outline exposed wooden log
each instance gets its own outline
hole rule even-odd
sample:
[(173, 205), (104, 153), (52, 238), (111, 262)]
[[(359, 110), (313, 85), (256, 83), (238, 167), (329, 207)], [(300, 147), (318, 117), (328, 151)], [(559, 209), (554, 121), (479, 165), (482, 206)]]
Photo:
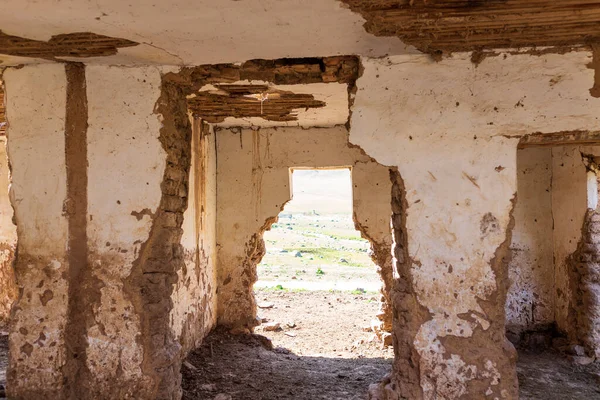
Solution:
[(489, 48), (513, 48), (543, 46), (573, 46), (591, 43), (600, 40), (600, 0), (442, 0), (341, 0), (366, 19), (365, 27), (367, 31), (378, 36), (395, 36), (425, 52), (448, 51), (468, 51)]
[(208, 92), (201, 92), (188, 99), (188, 107), (195, 117), (199, 117), (206, 122), (213, 123), (223, 122), (227, 117), (240, 118), (256, 117), (271, 121), (294, 121), (298, 119), (294, 111), (299, 109), (320, 108), (326, 106), (325, 102), (315, 100), (313, 95), (307, 94), (298, 94), (287, 91), (282, 91), (270, 89), (265, 85), (217, 85), (218, 93)]
[(82, 32), (56, 35), (46, 42), (9, 35), (0, 30), (0, 54), (5, 54), (14, 56), (40, 58), (45, 59), (54, 59), (57, 57), (88, 57), (113, 55), (117, 53), (118, 48), (136, 46), (138, 43), (129, 40), (109, 37), (88, 32)]
[(522, 137), (517, 148), (523, 149), (528, 147), (551, 146), (576, 145), (600, 145), (600, 131), (588, 131), (576, 130), (574, 131), (565, 131), (550, 133), (536, 133), (528, 135)]
[(359, 61), (357, 56), (336, 56), (332, 57), (267, 60), (251, 60), (240, 65), (228, 64), (205, 65), (183, 69), (181, 74), (167, 74), (166, 79), (171, 79), (195, 91), (207, 84), (228, 84), (244, 80), (269, 82), (278, 85), (285, 85), (319, 83), (342, 83), (353, 86), (359, 74)]
[[(168, 73), (163, 76), (164, 83), (173, 85), (174, 90), (182, 90), (188, 97), (188, 107), (192, 114), (210, 123), (222, 122), (228, 117), (246, 118), (255, 117), (273, 121), (297, 121), (296, 110), (325, 107), (325, 103), (316, 99), (310, 94), (299, 94), (288, 91), (274, 90), (271, 85), (287, 85), (325, 83), (339, 83), (346, 84), (349, 91), (353, 89), (355, 82), (359, 75), (360, 62), (357, 56), (333, 56), (335, 57), (267, 60), (250, 60), (240, 65), (228, 64), (207, 65), (185, 68), (180, 73)], [(213, 90), (206, 90), (209, 84), (213, 86)], [(249, 81), (248, 85), (239, 81)]]

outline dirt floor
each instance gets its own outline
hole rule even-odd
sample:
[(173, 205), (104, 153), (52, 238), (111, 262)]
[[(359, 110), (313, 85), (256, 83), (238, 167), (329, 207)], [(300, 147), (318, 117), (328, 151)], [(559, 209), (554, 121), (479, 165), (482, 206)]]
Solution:
[[(358, 295), (347, 292), (298, 292), (258, 290), (256, 299), (263, 308), (258, 310), (265, 323), (256, 329), (257, 336), (246, 335), (234, 336), (222, 331), (215, 332), (208, 337), (202, 347), (191, 354), (182, 368), (184, 399), (237, 400), (305, 400), (309, 399), (346, 400), (365, 400), (369, 384), (376, 382), (390, 371), (393, 354), (391, 348), (383, 349), (372, 333), (362, 329), (369, 325), (370, 318), (377, 310), (377, 303), (372, 295)], [(521, 400), (600, 400), (600, 363), (583, 366), (572, 363), (564, 354), (548, 350), (541, 353), (520, 351), (518, 369)], [(268, 323), (279, 323), (280, 329), (273, 331), (264, 331)]]
[[(377, 381), (391, 371), (392, 348), (383, 348), (371, 332), (366, 330), (378, 307), (376, 296), (353, 294), (349, 292), (295, 292), (259, 290), (256, 295), (260, 305), (259, 314), (265, 323), (256, 329), (257, 334), (264, 335), (263, 339), (251, 335), (232, 336), (224, 332), (215, 332), (208, 337), (203, 346), (188, 357), (188, 364), (182, 368), (184, 399), (253, 400), (288, 399), (334, 399), (365, 400), (369, 384)], [(280, 328), (274, 331), (265, 331), (267, 323), (279, 323)]]
[(589, 365), (578, 365), (568, 360), (565, 355), (548, 349), (542, 353), (520, 352), (517, 370), (519, 380), (521, 400), (589, 400), (600, 399), (600, 363), (597, 362)]
[[(259, 310), (260, 316), (267, 321), (257, 331), (261, 336), (241, 335), (233, 336), (225, 332), (213, 332), (205, 341), (202, 347), (191, 354), (182, 368), (184, 399), (231, 400), (306, 400), (310, 399), (345, 400), (365, 399), (368, 386), (388, 373), (391, 367), (392, 349), (382, 349), (377, 341), (372, 340), (373, 333), (363, 330), (378, 307), (373, 295), (358, 295), (347, 292), (296, 292), (260, 290), (256, 296), (262, 306), (272, 307)], [(519, 355), (518, 372), (521, 400), (600, 400), (600, 362), (585, 366), (574, 364), (563, 354), (551, 351), (536, 353), (520, 351)], [(5, 373), (8, 359), (8, 337), (0, 333), (0, 398), (4, 398)], [(268, 322), (278, 322), (282, 330), (265, 332), (264, 328)]]

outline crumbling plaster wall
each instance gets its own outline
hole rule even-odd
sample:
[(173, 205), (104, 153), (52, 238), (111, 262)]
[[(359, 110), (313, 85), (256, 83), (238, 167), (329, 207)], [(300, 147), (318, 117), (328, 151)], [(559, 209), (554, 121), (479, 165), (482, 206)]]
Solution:
[(511, 247), (512, 256), (509, 273), (511, 285), (506, 305), (508, 330), (516, 341), (523, 330), (542, 330), (555, 324), (559, 331), (570, 336), (573, 341), (580, 341), (583, 334), (572, 319), (574, 314), (594, 314), (593, 312), (580, 310), (572, 289), (586, 284), (573, 274), (579, 261), (573, 259), (583, 241), (594, 239), (589, 236), (586, 240), (581, 234), (589, 234), (584, 227), (590, 206), (590, 196), (597, 196), (597, 189), (589, 185), (585, 156), (597, 156), (600, 152), (598, 146), (571, 146), (526, 148), (518, 151), (518, 199), (514, 213), (515, 219)]
[(573, 300), (573, 295), (571, 287), (573, 277), (571, 275), (573, 266), (570, 260), (571, 255), (576, 251), (582, 239), (582, 233), (588, 208), (588, 179), (586, 166), (582, 155), (600, 156), (600, 146), (561, 146), (552, 149), (553, 164), (552, 187), (552, 199), (554, 226), (553, 241), (554, 248), (556, 295), (556, 306), (555, 317), (558, 328), (563, 332), (569, 333), (572, 338), (576, 337), (575, 326), (570, 318), (573, 312), (570, 308)]
[(8, 154), (12, 168), (11, 203), (14, 208), (18, 237), (18, 257), (15, 266), (16, 281), (21, 293), (11, 317), (9, 367), (7, 374), (9, 396), (15, 395), (35, 397), (48, 396), (58, 398), (63, 386), (64, 377), (62, 371), (66, 356), (63, 330), (67, 317), (67, 275), (68, 271), (67, 254), (67, 219), (63, 211), (63, 203), (66, 197), (65, 154), (64, 130), (66, 81), (63, 65), (54, 65), (5, 70), (3, 77), (5, 82), (8, 115), (10, 124), (8, 135)]
[(9, 197), (9, 190), (10, 174), (6, 149), (6, 136), (0, 136), (0, 327), (7, 324), (11, 307), (18, 294), (14, 275), (13, 264), (17, 240), (17, 236), (16, 227), (13, 222), (13, 211)]
[[(217, 132), (217, 184), (218, 299), (218, 323), (235, 329), (251, 329), (257, 324), (253, 285), (257, 279), (256, 267), (264, 254), (263, 232), (274, 222), (286, 203), (291, 199), (290, 182), (290, 168), (352, 167), (355, 223), (380, 247), (375, 252), (384, 253), (390, 249), (391, 185), (389, 179), (389, 169), (374, 162), (357, 147), (349, 145), (347, 129), (343, 125), (330, 128), (312, 128), (222, 129)], [(381, 269), (391, 269), (391, 258), (381, 257), (390, 263)]]
[(516, 152), (519, 136), (532, 133), (595, 129), (600, 101), (590, 96), (589, 90), (594, 81), (593, 71), (586, 67), (593, 57), (588, 51), (562, 55), (503, 55), (486, 59), (477, 66), (471, 63), (470, 54), (458, 53), (435, 64), (429, 57), (392, 57), (380, 59), (363, 59), (364, 72), (359, 80), (351, 121), (350, 141), (360, 146), (380, 163), (398, 166), (404, 187), (408, 257), (400, 262), (409, 264), (411, 285), (398, 287), (406, 292), (398, 299), (413, 298), (416, 303), (394, 301), (395, 313), (415, 312), (423, 306), (429, 313), (406, 329), (416, 332), (411, 343), (415, 352), (406, 352), (395, 360), (393, 376), (384, 390), (411, 398), (481, 398), (482, 394), (497, 398), (517, 398), (516, 353), (505, 337), (505, 303), (508, 286), (508, 261), (517, 178)]
[(160, 71), (155, 68), (126, 69), (122, 68), (90, 66), (86, 68), (86, 75), (89, 113), (87, 137), (88, 155), (88, 257), (99, 292), (93, 303), (94, 322), (87, 330), (86, 362), (93, 378), (98, 380), (93, 386), (100, 390), (103, 382), (120, 382), (124, 390), (138, 389), (144, 395), (141, 384), (151, 385), (142, 368), (144, 346), (138, 338), (141, 332), (141, 311), (135, 297), (136, 288), (128, 281), (139, 255), (141, 247), (148, 239), (153, 222), (153, 214), (159, 206), (166, 155), (158, 139), (160, 124), (158, 116), (154, 114), (154, 105), (160, 94)]
[(192, 152), (188, 196), (188, 208), (184, 214), (182, 244), (184, 248), (185, 267), (178, 271), (177, 283), (172, 295), (174, 307), (171, 313), (172, 323), (175, 336), (179, 338), (185, 352), (195, 348), (216, 324), (216, 173), (216, 147), (213, 127), (204, 124), (197, 118), (193, 123)]
[(524, 330), (545, 329), (555, 321), (555, 291), (552, 201), (552, 150), (549, 146), (523, 149), (517, 151), (517, 200), (514, 210), (515, 225), (513, 229), (510, 250), (512, 255), (509, 265), (509, 274), (510, 286), (507, 298), (506, 311), (507, 329), (517, 336)]
[(393, 284), (393, 278), (392, 239), (390, 223), (391, 211), (391, 190), (390, 173), (388, 168), (373, 168), (373, 162), (367, 163), (355, 163), (352, 169), (353, 195), (353, 216), (355, 224), (361, 235), (369, 240), (371, 247), (371, 258), (376, 265), (383, 284), (381, 292), (380, 307), (377, 317), (379, 321), (374, 327), (377, 335), (384, 340), (385, 344), (390, 345), (387, 341), (392, 330), (392, 302), (390, 295)]
[[(9, 123), (8, 150), (12, 170), (11, 203), (14, 208), (18, 234), (18, 257), (16, 261), (16, 280), (21, 292), (11, 318), (8, 394), (14, 398), (179, 398), (179, 366), (185, 351), (198, 342), (214, 323), (214, 305), (205, 312), (205, 305), (214, 301), (214, 276), (215, 208), (215, 173), (214, 138), (204, 135), (205, 152), (196, 154), (192, 165), (192, 125), (173, 131), (168, 129), (173, 122), (160, 68), (128, 68), (69, 64), (29, 66), (5, 71)], [(187, 214), (190, 178), (194, 192), (204, 186), (204, 203), (194, 194), (192, 208)], [(196, 226), (199, 207), (203, 207), (203, 226)], [(197, 256), (184, 258), (184, 248)], [(184, 98), (172, 102), (186, 105)], [(188, 119), (184, 106), (183, 121)]]

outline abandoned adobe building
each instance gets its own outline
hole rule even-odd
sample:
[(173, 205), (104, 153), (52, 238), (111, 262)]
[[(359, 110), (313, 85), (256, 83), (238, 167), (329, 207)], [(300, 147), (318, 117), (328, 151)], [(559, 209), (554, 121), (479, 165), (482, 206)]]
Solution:
[(552, 330), (585, 348), (587, 358), (600, 359), (600, 212), (598, 208), (600, 129), (600, 1), (496, 0), (301, 0), (189, 1), (151, 2), (66, 0), (53, 5), (31, 0), (3, 0), (0, 17), (0, 319), (9, 325), (8, 399), (180, 399), (181, 362), (217, 325), (238, 333), (251, 332), (258, 323), (252, 288), (264, 249), (263, 236), (290, 197), (290, 168), (352, 167), (355, 224), (371, 244), (383, 281), (381, 327), (392, 334), (395, 357), (391, 374), (369, 388), (370, 399), (518, 399), (515, 345), (525, 333)]

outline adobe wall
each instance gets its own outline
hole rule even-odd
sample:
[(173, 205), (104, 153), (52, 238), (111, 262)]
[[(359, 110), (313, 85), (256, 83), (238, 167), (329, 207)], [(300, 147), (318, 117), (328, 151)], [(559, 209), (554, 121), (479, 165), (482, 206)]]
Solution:
[(600, 243), (598, 223), (598, 169), (589, 162), (600, 154), (600, 148), (596, 146), (567, 146), (553, 148), (553, 212), (555, 224), (554, 235), (554, 252), (557, 308), (555, 317), (559, 329), (568, 335), (571, 342), (584, 345), (589, 354), (598, 357), (600, 353), (600, 289), (598, 285), (600, 278), (598, 266), (600, 259)]
[(507, 329), (514, 335), (519, 335), (522, 331), (548, 328), (555, 321), (555, 291), (552, 198), (553, 194), (552, 179), (552, 147), (538, 147), (517, 150), (517, 199), (514, 210), (515, 223), (510, 246), (511, 256), (509, 267), (510, 287), (508, 291), (506, 309)]
[(13, 222), (13, 211), (9, 197), (9, 180), (10, 174), (6, 149), (6, 136), (0, 136), (0, 326), (4, 326), (7, 324), (11, 307), (18, 294), (13, 269), (14, 254), (16, 249), (17, 237), (16, 227)]
[(7, 393), (9, 397), (60, 397), (64, 388), (66, 352), (64, 327), (67, 323), (68, 305), (68, 221), (63, 209), (67, 194), (65, 147), (66, 82), (65, 68), (61, 65), (50, 65), (5, 70), (3, 77), (5, 82), (8, 115), (10, 126), (8, 133), (8, 154), (12, 169), (11, 202), (14, 210), (18, 236), (17, 250), (19, 255), (15, 265), (16, 282), (22, 294), (14, 306), (11, 320), (9, 366), (7, 373)]
[(357, 83), (358, 89), (352, 110), (350, 141), (360, 146), (380, 163), (397, 166), (399, 173), (396, 231), (405, 229), (405, 244), (395, 240), (396, 267), (404, 281), (396, 284), (392, 293), (395, 320), (394, 338), (397, 351), (393, 375), (371, 395), (381, 398), (480, 398), (482, 394), (500, 398), (517, 398), (516, 353), (505, 337), (505, 304), (509, 285), (508, 268), (517, 186), (517, 146), (521, 136), (537, 132), (545, 133), (595, 129), (599, 100), (590, 96), (595, 73), (586, 66), (593, 60), (589, 51), (560, 55), (540, 55), (501, 54), (474, 65), (469, 54), (457, 53), (436, 63), (428, 57), (392, 57), (362, 60), (364, 71)]
[(216, 182), (216, 156), (215, 135), (213, 129), (196, 118), (193, 122), (192, 151), (188, 196), (188, 207), (183, 216), (183, 234), (181, 242), (184, 249), (185, 268), (179, 269), (177, 281), (172, 295), (173, 307), (171, 314), (172, 323), (175, 336), (179, 338), (185, 353), (200, 345), (202, 340), (216, 324)]
[(347, 129), (343, 125), (330, 128), (317, 128), (221, 129), (217, 133), (218, 215), (217, 219), (218, 265), (218, 323), (234, 329), (250, 330), (257, 324), (253, 285), (257, 281), (256, 268), (265, 251), (262, 235), (277, 219), (286, 202), (291, 199), (290, 180), (290, 168), (352, 167), (354, 217), (356, 225), (366, 237), (372, 240), (375, 256), (381, 263), (382, 276), (391, 276), (391, 242), (390, 223), (391, 207), (390, 203), (391, 187), (388, 168), (374, 162), (357, 147), (349, 145)]
[(50, 397), (55, 398), (179, 398), (181, 357), (215, 324), (209, 305), (214, 302), (215, 161), (214, 138), (209, 131), (192, 139), (192, 129), (183, 100), (164, 87), (161, 68), (127, 68), (70, 64), (31, 66), (5, 70), (9, 132), (9, 158), (12, 168), (11, 200), (19, 233), (16, 278), (22, 294), (15, 306), (11, 322), (8, 396), (16, 398)]
[(552, 191), (552, 196), (554, 227), (553, 241), (554, 249), (556, 293), (556, 305), (555, 318), (559, 329), (568, 333), (572, 328), (569, 321), (569, 307), (572, 296), (569, 279), (569, 266), (568, 257), (575, 252), (582, 236), (582, 230), (587, 209), (587, 177), (586, 168), (581, 153), (583, 149), (579, 146), (565, 146), (552, 149), (553, 160)]

